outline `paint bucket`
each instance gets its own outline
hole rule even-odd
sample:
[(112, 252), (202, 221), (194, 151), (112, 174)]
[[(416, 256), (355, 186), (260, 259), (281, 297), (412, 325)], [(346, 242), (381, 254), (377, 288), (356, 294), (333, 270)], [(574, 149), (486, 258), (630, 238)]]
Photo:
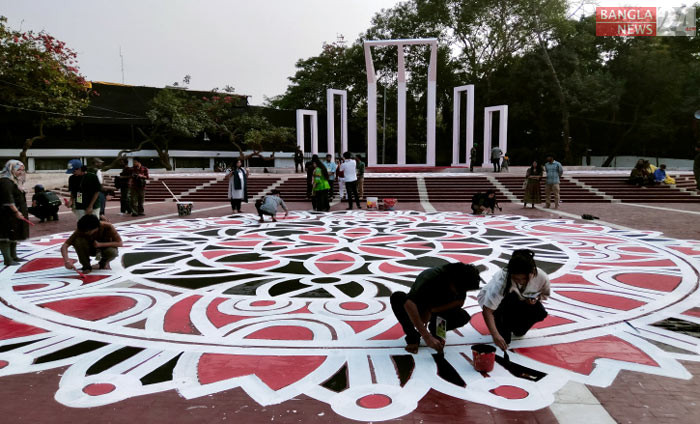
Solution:
[(377, 210), (378, 208), (378, 198), (376, 197), (367, 197), (367, 200), (366, 209), (371, 210)]
[(495, 361), (495, 356), (496, 348), (493, 346), (485, 344), (478, 344), (472, 346), (473, 361), (473, 365), (476, 371), (481, 372), (489, 372), (493, 370)]
[(397, 203), (397, 199), (395, 198), (386, 198), (382, 200), (384, 205), (384, 210), (388, 211), (392, 211), (394, 210)]
[(191, 202), (178, 202), (177, 205), (178, 215), (180, 216), (184, 216), (191, 215), (193, 203)]

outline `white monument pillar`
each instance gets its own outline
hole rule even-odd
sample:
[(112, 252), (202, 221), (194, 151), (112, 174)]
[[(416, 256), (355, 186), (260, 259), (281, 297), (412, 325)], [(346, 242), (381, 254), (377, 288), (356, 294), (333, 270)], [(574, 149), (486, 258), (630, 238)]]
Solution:
[(436, 77), (437, 55), (437, 38), (425, 39), (375, 40), (365, 41), (364, 46), (368, 88), (367, 104), (368, 156), (368, 167), (377, 166), (377, 126), (376, 121), (377, 83), (375, 71), (371, 54), (371, 46), (383, 46), (394, 45), (398, 47), (398, 110), (397, 133), (397, 165), (406, 165), (406, 84), (404, 50), (404, 45), (429, 45), (431, 49), (428, 73), (427, 102), (427, 118), (426, 141), (427, 151), (425, 165), (435, 166), (435, 137), (436, 125), (435, 121), (436, 107)]
[(318, 154), (318, 130), (317, 111), (311, 110), (297, 109), (296, 112), (297, 140), (297, 144), (301, 150), (305, 152), (304, 143), (304, 116), (311, 116), (311, 154)]
[(484, 108), (484, 138), (483, 165), (491, 164), (491, 157), (490, 157), (492, 145), (492, 128), (493, 112), (500, 112), (499, 127), (499, 134), (498, 145), (504, 154), (507, 152), (507, 132), (508, 110), (508, 105), (499, 105)]
[(467, 98), (465, 114), (466, 122), (466, 165), (471, 164), (471, 150), (473, 146), (474, 128), (474, 85), (465, 85), (454, 88), (453, 101), (453, 147), (452, 166), (465, 165), (460, 160), (460, 153), (461, 143), (459, 138), (461, 127), (460, 113), (461, 105), (461, 93), (466, 91)]
[(348, 151), (348, 133), (347, 110), (347, 90), (327, 89), (327, 149), (328, 153), (335, 157), (335, 132), (334, 109), (334, 95), (341, 95), (341, 154)]

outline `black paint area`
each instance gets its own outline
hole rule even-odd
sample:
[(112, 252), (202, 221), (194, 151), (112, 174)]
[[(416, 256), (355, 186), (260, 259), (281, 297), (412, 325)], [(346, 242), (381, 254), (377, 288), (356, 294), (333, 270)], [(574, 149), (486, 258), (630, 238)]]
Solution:
[(39, 339), (37, 340), (36, 340), (25, 342), (0, 346), (0, 353), (9, 351), (17, 349), (37, 342), (46, 339)]
[(173, 371), (182, 353), (181, 353), (166, 363), (140, 379), (143, 385), (155, 384), (163, 382), (172, 380), (173, 376)]
[(35, 359), (34, 364), (39, 364), (57, 361), (81, 355), (98, 349), (107, 345), (107, 343), (105, 343), (94, 341), (86, 341), (77, 344), (37, 358)]
[(657, 322), (652, 325), (666, 329), (675, 332), (687, 335), (696, 338), (700, 338), (700, 325), (695, 323), (676, 318), (668, 318), (664, 320)]
[(412, 355), (397, 355), (391, 357), (391, 358), (395, 365), (396, 371), (400, 381), (400, 386), (403, 387), (410, 379), (415, 368), (415, 362)]
[(110, 368), (115, 365), (124, 361), (144, 350), (142, 348), (128, 347), (124, 347), (107, 355), (95, 363), (86, 371), (86, 376), (98, 374)]
[(333, 376), (323, 383), (322, 382), (322, 387), (326, 388), (337, 393), (340, 393), (348, 388), (348, 373), (347, 364), (344, 364)]
[(437, 366), (437, 371), (438, 376), (447, 381), (455, 385), (462, 387), (466, 387), (466, 382), (461, 378), (459, 374), (449, 362), (445, 359), (444, 354), (438, 353), (432, 355), (435, 362)]

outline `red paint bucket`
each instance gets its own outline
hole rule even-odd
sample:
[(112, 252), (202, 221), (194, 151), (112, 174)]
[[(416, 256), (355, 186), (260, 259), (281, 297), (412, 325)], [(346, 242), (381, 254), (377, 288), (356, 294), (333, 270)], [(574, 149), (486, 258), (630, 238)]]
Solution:
[(493, 370), (495, 361), (495, 356), (496, 348), (493, 346), (485, 344), (478, 344), (472, 346), (473, 361), (473, 365), (476, 371), (481, 372), (489, 372)]

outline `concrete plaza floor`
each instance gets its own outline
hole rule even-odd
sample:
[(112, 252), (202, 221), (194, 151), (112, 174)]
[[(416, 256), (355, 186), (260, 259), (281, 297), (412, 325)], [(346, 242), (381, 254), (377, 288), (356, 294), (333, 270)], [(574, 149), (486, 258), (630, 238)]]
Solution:
[[(137, 395), (101, 406), (79, 407), (66, 405), (55, 398), (63, 376), (70, 369), (67, 364), (34, 372), (0, 376), (0, 414), (5, 422), (83, 422), (94, 421), (118, 423), (139, 420), (147, 422), (222, 422), (233, 420), (240, 422), (358, 422), (337, 412), (337, 406), (320, 401), (306, 393), (299, 393), (280, 403), (264, 405), (251, 398), (250, 392), (238, 387), (216, 391), (203, 396), (186, 399), (172, 389)], [(677, 361), (693, 377), (686, 379), (623, 369), (606, 385), (589, 385), (571, 380), (562, 385), (548, 406), (534, 410), (524, 407), (509, 410), (448, 396), (433, 387), (423, 395), (410, 413), (389, 419), (385, 422), (428, 423), (458, 422), (499, 423), (603, 423), (608, 422), (631, 423), (694, 423), (700, 415), (700, 363), (696, 359)], [(524, 208), (520, 204), (504, 203), (498, 216), (519, 216), (539, 220), (571, 220), (577, 224), (600, 224), (614, 229), (659, 232), (669, 238), (692, 241), (700, 240), (700, 204), (561, 204), (558, 209)], [(120, 216), (118, 202), (109, 202), (107, 210), (108, 219), (121, 229), (133, 224), (147, 226), (164, 219), (178, 219), (174, 202), (152, 202), (145, 205), (146, 217)], [(62, 208), (58, 222), (37, 223), (31, 229), (32, 241), (50, 240), (55, 234), (73, 231), (76, 222), (70, 211)], [(466, 212), (469, 205), (450, 203), (403, 203), (398, 206), (401, 211), (436, 212)], [(185, 219), (231, 216), (230, 204), (202, 202), (194, 205), (193, 214)], [(309, 211), (309, 203), (288, 203), (290, 211)], [(687, 265), (694, 271), (695, 285), (700, 267), (696, 257)], [(13, 337), (10, 331), (1, 327), (8, 324), (3, 321), (0, 325), (0, 332), (5, 340)], [(243, 205), (243, 214), (253, 214), (254, 207), (251, 203)], [(582, 214), (591, 214), (601, 219), (593, 221), (580, 219)], [(334, 204), (331, 211), (344, 211), (345, 204)], [(696, 304), (693, 315), (700, 318), (700, 304)], [(684, 329), (686, 335), (700, 327), (697, 323), (694, 329)], [(0, 366), (4, 351), (0, 345)], [(107, 329), (94, 328), (97, 333)]]

